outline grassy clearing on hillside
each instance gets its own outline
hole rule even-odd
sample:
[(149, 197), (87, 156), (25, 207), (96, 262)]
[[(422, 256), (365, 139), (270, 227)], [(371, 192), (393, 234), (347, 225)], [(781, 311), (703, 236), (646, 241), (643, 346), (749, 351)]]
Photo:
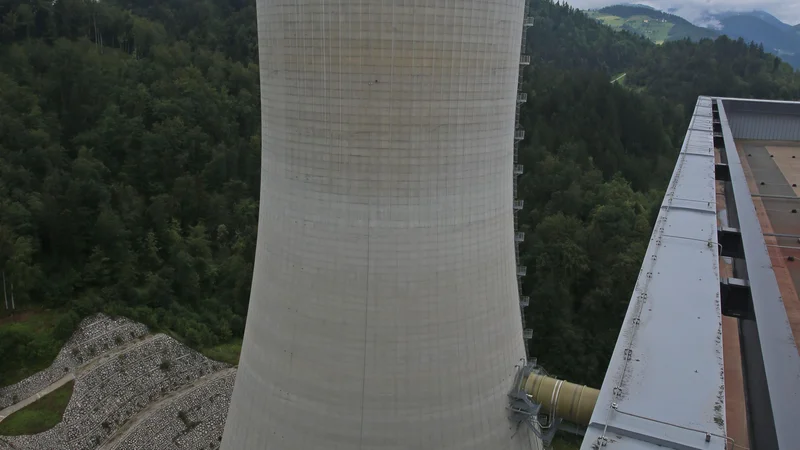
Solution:
[(616, 29), (620, 28), (625, 24), (625, 19), (617, 16), (601, 13), (597, 11), (588, 11), (587, 14), (592, 18), (600, 21), (604, 24)]
[(587, 11), (588, 16), (616, 30), (624, 29), (644, 36), (657, 44), (661, 44), (669, 38), (670, 30), (673, 28), (674, 24), (670, 22), (663, 22), (659, 19), (654, 19), (648, 16), (632, 16), (626, 19), (621, 17), (595, 11)]
[(13, 317), (5, 314), (0, 317), (0, 353), (2, 361), (0, 365), (0, 387), (13, 384), (49, 366), (57, 355), (61, 347), (71, 334), (71, 330), (61, 330), (69, 325), (62, 325), (66, 314), (60, 311), (46, 310), (30, 310), (16, 313)]
[(0, 423), (0, 435), (10, 436), (34, 434), (44, 432), (59, 423), (62, 419), (64, 411), (68, 404), (73, 391), (74, 381), (71, 381), (33, 403), (10, 415)]
[(626, 20), (622, 28), (636, 32), (643, 35), (658, 44), (662, 44), (669, 37), (669, 33), (674, 24), (667, 22), (663, 22), (657, 19), (652, 19), (646, 16), (632, 16)]
[(242, 344), (242, 339), (234, 339), (232, 341), (202, 350), (202, 352), (206, 357), (234, 365), (238, 365)]

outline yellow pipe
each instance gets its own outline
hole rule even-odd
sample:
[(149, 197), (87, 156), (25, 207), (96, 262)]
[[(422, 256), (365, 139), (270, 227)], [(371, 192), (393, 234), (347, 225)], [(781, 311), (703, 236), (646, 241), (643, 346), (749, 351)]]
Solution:
[[(599, 390), (533, 373), (528, 376), (524, 384), (524, 389), (534, 402), (540, 404), (545, 412), (552, 413), (563, 419), (581, 425), (588, 426), (599, 394)], [(552, 404), (556, 404), (555, 411)]]

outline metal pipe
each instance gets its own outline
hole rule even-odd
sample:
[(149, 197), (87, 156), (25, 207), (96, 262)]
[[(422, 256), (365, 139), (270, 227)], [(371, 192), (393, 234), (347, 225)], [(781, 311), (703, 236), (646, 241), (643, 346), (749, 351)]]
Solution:
[(777, 237), (788, 238), (796, 238), (800, 239), (800, 235), (796, 234), (791, 234), (771, 233), (762, 233), (763, 236)]
[(543, 410), (563, 419), (577, 424), (587, 426), (591, 418), (600, 390), (533, 373), (528, 376), (524, 384), (524, 391), (531, 396), (532, 401), (541, 405)]
[(770, 247), (785, 249), (796, 250), (800, 250), (800, 247), (794, 246), (785, 246), (768, 244), (765, 246)]
[(763, 198), (781, 199), (794, 200), (800, 200), (800, 197), (795, 196), (783, 195), (776, 195), (756, 194), (751, 194), (752, 197)]

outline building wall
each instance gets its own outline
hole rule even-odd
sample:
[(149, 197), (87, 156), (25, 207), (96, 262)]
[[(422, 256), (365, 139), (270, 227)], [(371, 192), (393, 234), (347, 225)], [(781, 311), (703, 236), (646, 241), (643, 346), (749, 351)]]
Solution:
[(731, 131), (735, 139), (786, 141), (800, 141), (800, 104), (771, 102), (762, 102), (743, 100), (725, 100), (724, 104), (728, 117)]
[(224, 449), (332, 450), (337, 449), (493, 450), (539, 448), (523, 427), (517, 429), (507, 420), (507, 393), (524, 352), (515, 271), (512, 206), (512, 143), (523, 8), (523, 0), (257, 0), (262, 110), (262, 178), (258, 241), (250, 305), (242, 355), (222, 445)]
[(729, 116), (729, 123), (734, 137), (738, 139), (774, 141), (800, 141), (800, 116), (782, 115), (774, 115), (755, 113), (734, 113)]

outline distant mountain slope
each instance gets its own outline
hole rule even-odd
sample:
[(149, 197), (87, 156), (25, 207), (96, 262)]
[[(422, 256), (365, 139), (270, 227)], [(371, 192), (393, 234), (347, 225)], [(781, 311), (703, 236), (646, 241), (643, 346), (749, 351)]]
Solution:
[(720, 19), (736, 16), (754, 17), (781, 31), (790, 31), (793, 27), (767, 12), (762, 10), (753, 10), (755, 11), (741, 12), (730, 11), (711, 15), (713, 17)]
[(778, 56), (796, 68), (800, 68), (800, 24), (793, 26), (785, 23), (766, 11), (757, 10), (746, 12), (731, 11), (716, 13), (705, 12), (697, 23), (711, 24), (712, 29), (695, 25), (676, 15), (654, 9), (648, 6), (628, 4), (619, 4), (585, 12), (588, 16), (617, 30), (625, 30), (641, 35), (658, 44), (688, 38), (696, 42), (707, 37), (713, 39), (723, 34), (735, 39), (741, 38), (748, 42), (762, 44), (765, 50)]
[(765, 50), (778, 56), (796, 67), (800, 67), (800, 34), (797, 27), (793, 27), (782, 22), (773, 16), (763, 11), (754, 11), (745, 13), (722, 13), (708, 16), (719, 22), (721, 27), (719, 31), (733, 38), (742, 38), (746, 41), (750, 41), (763, 44)]
[(622, 29), (642, 35), (659, 44), (664, 42), (689, 38), (696, 41), (705, 38), (714, 38), (719, 35), (716, 31), (696, 26), (680, 17), (660, 11), (647, 6), (639, 5), (614, 5), (597, 10), (586, 12), (589, 16), (616, 29)]
[(788, 24), (783, 22), (774, 16), (765, 11), (754, 11), (753, 14), (765, 21), (773, 25), (786, 31), (790, 31), (793, 27)]

